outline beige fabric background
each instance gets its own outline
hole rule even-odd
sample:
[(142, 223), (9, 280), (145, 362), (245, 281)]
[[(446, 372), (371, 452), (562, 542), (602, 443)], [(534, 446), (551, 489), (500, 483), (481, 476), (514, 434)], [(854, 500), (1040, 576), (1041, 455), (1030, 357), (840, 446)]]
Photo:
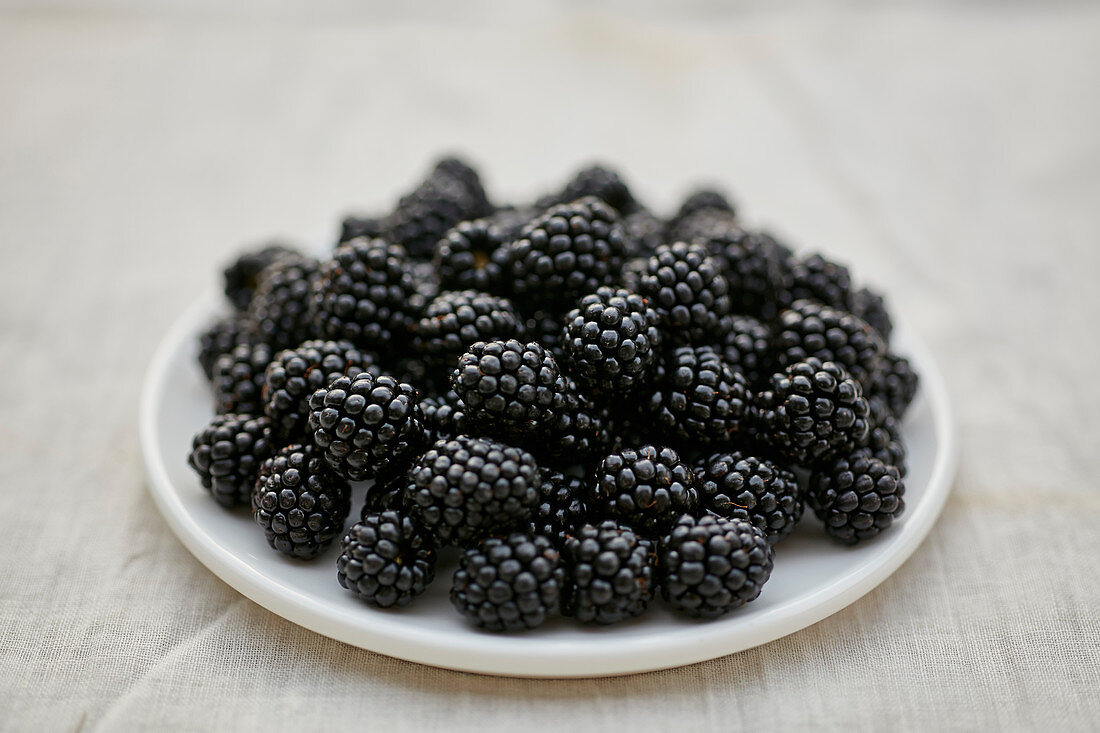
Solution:
[[(238, 4), (112, 1), (36, 4), (2, 1), (0, 9), (0, 480), (4, 493), (0, 543), (0, 730), (531, 730), (1094, 730), (1100, 726), (1100, 338), (1100, 131), (1100, 11), (1086, 3), (945, 3), (753, 8), (746, 4), (688, 3), (673, 17), (623, 3), (439, 6), (429, 21), (391, 6), (376, 20), (361, 5), (331, 0), (307, 8), (288, 2)], [(484, 678), (398, 662), (309, 633), (253, 605), (210, 574), (173, 537), (146, 493), (135, 432), (140, 379), (158, 339), (235, 248), (270, 235), (306, 236), (350, 209), (386, 203), (443, 149), (462, 149), (482, 163), (493, 191), (532, 193), (594, 155), (621, 165), (648, 199), (667, 208), (697, 178), (727, 183), (750, 219), (773, 226), (791, 241), (858, 262), (857, 274), (890, 290), (893, 303), (936, 349), (956, 400), (963, 444), (959, 478), (938, 526), (910, 561), (869, 596), (820, 624), (767, 646), (689, 668), (618, 679), (540, 682)]]

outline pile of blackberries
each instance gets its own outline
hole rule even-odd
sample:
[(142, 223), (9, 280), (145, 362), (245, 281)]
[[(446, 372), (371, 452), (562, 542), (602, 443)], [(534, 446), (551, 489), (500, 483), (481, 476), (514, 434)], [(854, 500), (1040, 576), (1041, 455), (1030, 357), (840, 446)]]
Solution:
[[(820, 255), (797, 255), (767, 233), (747, 228), (725, 196), (711, 189), (693, 193), (669, 220), (650, 212), (611, 169), (593, 166), (533, 204), (494, 205), (472, 167), (450, 157), (384, 216), (347, 218), (335, 250), (321, 260), (277, 244), (243, 255), (225, 271), (225, 291), (233, 310), (202, 335), (198, 359), (211, 382), (217, 414), (194, 438), (189, 462), (219, 504), (248, 506), (273, 548), (300, 559), (315, 558), (342, 536), (337, 579), (367, 603), (383, 607), (407, 605), (434, 580), (438, 550), (452, 545), (462, 551), (450, 594), (455, 607), (473, 623), (496, 632), (534, 628), (558, 613), (605, 625), (643, 614), (657, 593), (675, 609), (696, 617), (714, 618), (758, 597), (773, 567), (774, 545), (792, 532), (808, 504), (834, 540), (853, 545), (887, 530), (904, 511), (905, 450), (898, 427), (918, 387), (910, 362), (890, 350), (891, 320), (880, 294), (854, 287), (847, 268)], [(352, 482), (371, 481), (357, 523), (347, 529)]]

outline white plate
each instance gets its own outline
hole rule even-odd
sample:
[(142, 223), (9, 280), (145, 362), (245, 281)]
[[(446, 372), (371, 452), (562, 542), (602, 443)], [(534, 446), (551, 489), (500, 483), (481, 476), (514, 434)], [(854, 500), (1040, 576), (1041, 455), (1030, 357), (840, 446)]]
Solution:
[(455, 558), (445, 552), (432, 587), (407, 610), (385, 611), (369, 608), (338, 584), (335, 570), (336, 546), (310, 564), (292, 560), (272, 551), (246, 511), (228, 512), (212, 501), (186, 463), (192, 435), (212, 416), (211, 393), (196, 362), (197, 335), (220, 311), (219, 299), (212, 294), (189, 309), (171, 328), (157, 351), (146, 376), (140, 414), (140, 438), (152, 495), (165, 518), (186, 547), (217, 576), (257, 603), (299, 625), (344, 642), (395, 657), (436, 666), (481, 673), (535, 677), (585, 677), (634, 673), (703, 661), (763, 644), (811, 625), (854, 602), (894, 572), (916, 550), (938, 516), (949, 491), (956, 464), (957, 446), (947, 395), (934, 361), (913, 334), (900, 329), (895, 338), (896, 349), (910, 357), (921, 376), (921, 390), (902, 428), (909, 448), (909, 475), (906, 482), (907, 511), (900, 524), (876, 540), (854, 549), (828, 541), (810, 512), (793, 535), (778, 546), (774, 573), (758, 599), (718, 621), (698, 622), (674, 616), (657, 601), (645, 617), (612, 627), (584, 627), (563, 618), (532, 632), (501, 636), (471, 628), (451, 607), (447, 597)]

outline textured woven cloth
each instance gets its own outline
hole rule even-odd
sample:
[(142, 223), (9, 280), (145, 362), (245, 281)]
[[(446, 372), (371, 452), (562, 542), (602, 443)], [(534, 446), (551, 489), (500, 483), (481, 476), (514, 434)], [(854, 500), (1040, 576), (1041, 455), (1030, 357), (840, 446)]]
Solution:
[[(717, 13), (719, 3), (689, 2), (678, 17), (535, 4), (494, 15), (488, 3), (441, 5), (431, 23), (395, 16), (371, 24), (356, 3), (272, 4), (262, 17), (163, 0), (145, 11), (107, 0), (43, 12), (0, 1), (0, 435), (0, 482), (4, 491), (0, 572), (0, 730), (518, 730), (1095, 730), (1100, 724), (1100, 288), (1100, 97), (1100, 12), (1086, 4), (935, 4), (825, 13)], [(667, 209), (699, 178), (731, 186), (745, 216), (797, 244), (855, 262), (858, 277), (889, 290), (892, 304), (934, 348), (955, 399), (962, 439), (961, 470), (940, 522), (910, 561), (866, 598), (815, 626), (760, 648), (682, 669), (615, 679), (564, 681), (494, 679), (419, 666), (350, 647), (299, 628), (246, 600), (198, 564), (172, 535), (147, 494), (135, 433), (140, 379), (161, 334), (235, 249), (269, 235), (308, 236), (349, 210), (383, 206), (440, 152), (460, 148), (483, 165), (492, 191), (535, 194), (593, 156), (619, 163), (643, 197)]]

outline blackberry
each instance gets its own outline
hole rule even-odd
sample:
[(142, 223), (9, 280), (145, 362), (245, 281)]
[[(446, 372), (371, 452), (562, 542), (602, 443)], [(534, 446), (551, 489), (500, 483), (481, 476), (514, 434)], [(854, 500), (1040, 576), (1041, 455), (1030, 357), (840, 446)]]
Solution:
[(711, 619), (719, 617), (757, 598), (772, 572), (774, 553), (762, 530), (746, 520), (709, 515), (698, 518), (687, 516), (681, 518), (661, 543), (659, 553), (660, 586), (663, 598), (674, 608), (692, 617)]
[(567, 317), (562, 341), (567, 364), (572, 375), (582, 387), (599, 392), (628, 392), (640, 385), (657, 357), (656, 351), (661, 343), (658, 314), (643, 297), (626, 290), (602, 287), (594, 293), (583, 297)]
[(845, 266), (827, 259), (818, 253), (801, 259), (796, 259), (790, 264), (792, 280), (790, 289), (786, 299), (789, 303), (806, 298), (840, 310), (850, 310), (852, 304), (851, 279), (849, 271)]
[(805, 299), (794, 303), (780, 314), (773, 340), (777, 361), (780, 368), (814, 357), (823, 362), (835, 362), (841, 365), (865, 388), (869, 386), (871, 379), (878, 371), (885, 349), (882, 339), (870, 326), (852, 314)]
[(409, 270), (409, 263), (403, 248), (378, 240), (357, 239), (340, 246), (334, 251), (332, 259), (322, 264), (314, 298), (316, 336), (335, 340), (346, 339), (363, 348), (385, 348), (389, 350), (404, 336), (412, 322), (410, 302), (415, 301), (416, 285)]
[(313, 446), (293, 444), (283, 448), (263, 462), (251, 497), (253, 518), (263, 528), (269, 544), (276, 550), (300, 559), (311, 559), (320, 554), (341, 533), (350, 508), (350, 488), (346, 481), (332, 473)]
[(539, 489), (540, 501), (530, 524), (531, 533), (547, 536), (558, 548), (564, 547), (565, 539), (574, 532), (576, 528), (585, 522), (589, 514), (583, 498), (586, 492), (585, 479), (579, 476), (565, 474), (559, 471), (542, 468)]
[(232, 351), (235, 346), (248, 343), (247, 327), (243, 319), (238, 314), (221, 318), (216, 321), (205, 331), (200, 336), (198, 361), (207, 379), (212, 381), (214, 377), (214, 371), (217, 360), (221, 355)]
[(274, 445), (269, 420), (265, 417), (255, 417), (248, 415), (224, 414), (216, 416), (194, 436), (188, 462), (199, 476), (203, 485), (219, 504), (229, 508), (248, 503), (251, 489), (263, 461), (274, 453)]
[(836, 540), (845, 544), (853, 545), (877, 535), (891, 526), (904, 512), (904, 486), (897, 468), (886, 464), (861, 450), (851, 455), (843, 457), (815, 472), (811, 479), (808, 501), (815, 513), (824, 523), (826, 532)]
[(665, 243), (664, 223), (651, 212), (645, 209), (641, 209), (623, 217), (622, 221), (626, 245), (626, 254), (631, 257), (650, 256), (660, 245)]
[(525, 345), (514, 339), (504, 341), (476, 342), (460, 357), (451, 378), (451, 383), (465, 409), (466, 416), (482, 429), (504, 434), (531, 435), (542, 425), (548, 423), (564, 404), (566, 385), (555, 359), (541, 345), (532, 342)]
[(262, 271), (247, 311), (250, 336), (253, 341), (267, 343), (276, 351), (293, 347), (310, 337), (313, 318), (311, 296), (311, 291), (316, 278), (319, 265), (317, 260), (294, 253), (286, 253), (279, 256)]
[(699, 189), (690, 194), (682, 203), (677, 213), (673, 218), (672, 224), (676, 225), (695, 214), (702, 211), (720, 212), (732, 219), (736, 214), (734, 207), (729, 201), (725, 194), (717, 190), (711, 189)]
[(348, 341), (311, 340), (304, 342), (295, 348), (282, 351), (266, 367), (263, 393), (266, 415), (271, 418), (274, 432), (277, 438), (284, 442), (303, 442), (309, 440), (308, 426), (310, 398), (316, 390), (327, 386), (339, 376), (352, 377), (375, 366), (378, 358), (368, 352), (361, 352)]
[(336, 564), (339, 583), (369, 605), (385, 608), (406, 606), (416, 597), (422, 594), (435, 577), (436, 551), (429, 537), (408, 517), (392, 510), (367, 515), (349, 529), (342, 541), (341, 552)]
[(400, 472), (376, 480), (366, 493), (360, 513), (360, 521), (364, 521), (369, 514), (389, 511), (395, 511), (403, 514), (407, 513), (404, 495), (407, 482), (405, 473)]
[(405, 498), (413, 517), (434, 534), (440, 542), (468, 546), (494, 531), (518, 525), (531, 516), (539, 500), (539, 469), (533, 456), (524, 450), (489, 439), (461, 435), (453, 439), (436, 441), (428, 451), (418, 458), (409, 470)]
[(453, 369), (458, 358), (471, 343), (498, 339), (523, 338), (524, 322), (508, 299), (470, 290), (445, 292), (429, 303), (424, 314), (412, 329), (412, 349), (427, 362), (429, 369), (446, 373)]
[(654, 380), (653, 389), (645, 406), (658, 429), (670, 438), (688, 443), (727, 444), (748, 428), (752, 415), (752, 397), (745, 376), (727, 363), (712, 346), (684, 346), (676, 349), (668, 355)]
[(783, 372), (773, 375), (770, 387), (757, 395), (761, 432), (759, 437), (784, 456), (803, 466), (825, 463), (866, 443), (869, 431), (869, 406), (859, 383), (840, 365), (812, 358), (790, 365)]
[(315, 391), (309, 399), (309, 429), (312, 433), (313, 441), (331, 469), (340, 476), (353, 481), (376, 477), (385, 477), (404, 470), (424, 447), (426, 438), (423, 426), (423, 418), (415, 388), (386, 375), (376, 376), (368, 371), (352, 376), (340, 376), (326, 386)]
[(490, 202), (477, 172), (470, 164), (455, 156), (449, 156), (441, 159), (437, 162), (431, 174), (430, 179), (437, 179), (441, 177), (448, 177), (457, 181), (462, 184), (480, 216), (484, 216), (493, 211), (494, 207)]
[(491, 219), (461, 222), (447, 232), (435, 245), (434, 264), (443, 287), (455, 290), (475, 290), (499, 293), (502, 289), (502, 267), (493, 258), (494, 253), (513, 237)]
[(898, 423), (885, 400), (880, 397), (873, 397), (868, 400), (870, 411), (870, 423), (871, 427), (866, 447), (861, 450), (889, 465), (895, 466), (903, 479), (907, 473), (907, 451), (900, 434)]
[(795, 474), (771, 461), (740, 453), (714, 454), (705, 459), (697, 471), (703, 507), (722, 517), (749, 521), (765, 532), (769, 543), (774, 544), (788, 536), (802, 516), (804, 505), (803, 495)]
[(908, 359), (892, 352), (887, 351), (884, 357), (882, 366), (872, 381), (869, 391), (870, 395), (884, 400), (895, 419), (900, 420), (904, 417), (919, 388), (919, 378)]
[(386, 232), (384, 220), (380, 218), (348, 216), (341, 222), (341, 231), (339, 236), (338, 245), (359, 238), (375, 239), (384, 237)]
[(281, 244), (271, 244), (260, 249), (246, 252), (242, 254), (224, 270), (224, 292), (229, 301), (236, 310), (243, 311), (249, 307), (263, 271), (271, 264), (284, 255), (295, 254), (293, 250)]
[(751, 388), (760, 385), (763, 379), (773, 373), (775, 364), (772, 359), (771, 346), (772, 335), (769, 327), (752, 316), (731, 315), (726, 317), (720, 324), (718, 337), (715, 342), (720, 351), (722, 358), (732, 367), (743, 374)]
[(724, 277), (728, 281), (732, 312), (754, 315), (765, 320), (774, 319), (792, 283), (786, 252), (765, 234), (749, 231), (717, 222), (696, 234), (696, 241), (703, 241), (715, 259), (722, 265)]
[(880, 335), (884, 342), (888, 343), (893, 331), (893, 324), (882, 295), (864, 287), (852, 294), (851, 302), (852, 312), (861, 319), (867, 323)]
[(525, 314), (525, 333), (528, 340), (537, 342), (553, 355), (556, 360), (564, 360), (563, 330), (564, 326), (564, 313), (556, 310), (539, 309)]
[(525, 305), (538, 307), (571, 306), (579, 297), (613, 281), (620, 270), (625, 249), (624, 232), (615, 211), (599, 199), (587, 197), (572, 202), (552, 207), (526, 227), (519, 238), (496, 252), (497, 261), (505, 268), (504, 274), (516, 299)]
[(555, 463), (564, 461), (573, 462), (605, 453), (610, 449), (615, 439), (613, 421), (610, 408), (577, 391), (573, 382), (568, 380), (561, 407), (539, 431), (525, 441), (528, 448), (542, 459)]
[(430, 443), (446, 438), (452, 438), (467, 432), (467, 424), (464, 408), (455, 390), (449, 390), (441, 395), (424, 397), (419, 401), (424, 417), (424, 430)]
[(405, 248), (412, 258), (430, 257), (437, 242), (445, 232), (460, 221), (475, 219), (489, 213), (484, 198), (484, 190), (473, 191), (467, 183), (448, 175), (433, 174), (416, 189), (400, 199), (396, 208), (383, 222), (384, 238)]
[(648, 445), (637, 448), (627, 448), (604, 457), (596, 471), (588, 498), (588, 505), (628, 525), (645, 536), (655, 537), (667, 530), (671, 523), (683, 513), (694, 514), (698, 509), (697, 479), (693, 471), (683, 463), (675, 450)]
[(638, 205), (628, 187), (617, 172), (601, 165), (592, 165), (577, 172), (560, 192), (540, 198), (536, 203), (537, 208), (544, 209), (559, 204), (571, 202), (584, 197), (594, 197), (623, 214), (629, 214), (637, 209)]
[(440, 285), (439, 278), (434, 266), (430, 261), (410, 261), (409, 270), (413, 278), (415, 293), (409, 304), (409, 312), (418, 313), (424, 309), (428, 303), (440, 294)]
[(628, 527), (606, 520), (596, 525), (584, 524), (566, 539), (563, 556), (574, 584), (563, 604), (565, 612), (582, 622), (602, 624), (615, 624), (644, 613), (656, 590), (654, 574), (655, 555), (652, 543), (636, 534)]
[(507, 536), (486, 538), (478, 547), (466, 550), (454, 575), (450, 596), (452, 604), (465, 617), (477, 626), (496, 632), (512, 632), (536, 628), (559, 612), (561, 595), (566, 591), (566, 577), (559, 551), (547, 537), (513, 532)]
[(676, 344), (707, 339), (717, 328), (722, 317), (730, 313), (730, 301), (727, 281), (721, 273), (719, 264), (709, 257), (704, 245), (679, 242), (671, 245), (661, 245), (649, 259), (638, 281), (638, 292), (647, 298), (663, 319), (667, 333)]
[(215, 362), (213, 382), (216, 409), (220, 413), (263, 414), (264, 410), (262, 391), (265, 380), (265, 370), (273, 355), (270, 347), (265, 343), (245, 344), (234, 347), (230, 352), (221, 355)]

